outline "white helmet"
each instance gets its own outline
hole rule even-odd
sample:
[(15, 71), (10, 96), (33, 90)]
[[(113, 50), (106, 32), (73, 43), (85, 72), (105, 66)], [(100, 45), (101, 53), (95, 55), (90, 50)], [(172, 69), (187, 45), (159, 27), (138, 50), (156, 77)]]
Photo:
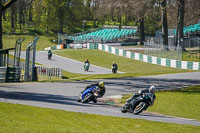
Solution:
[(155, 85), (154, 87), (153, 85), (149, 87), (149, 93), (150, 91), (153, 95), (154, 94), (156, 90)]

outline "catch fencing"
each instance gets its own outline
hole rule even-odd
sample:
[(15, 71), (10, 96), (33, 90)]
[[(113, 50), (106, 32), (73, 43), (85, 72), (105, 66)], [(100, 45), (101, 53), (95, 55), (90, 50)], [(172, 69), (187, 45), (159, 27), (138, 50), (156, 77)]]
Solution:
[(50, 76), (48, 77), (55, 76), (53, 77), (58, 77), (62, 78), (63, 74), (63, 72), (61, 68), (54, 68), (43, 66), (36, 65), (38, 74), (45, 75)]
[(159, 38), (150, 37), (146, 37), (146, 42), (144, 42), (144, 54), (147, 55), (148, 55), (164, 58), (179, 60), (182, 60), (182, 47), (180, 46), (175, 46), (174, 43), (175, 39), (173, 38), (168, 38), (169, 45), (167, 46), (163, 45), (163, 39)]
[[(63, 70), (60, 68), (54, 68), (46, 66), (36, 65), (35, 66), (37, 69), (37, 74), (44, 75), (46, 75), (50, 77), (58, 77), (62, 78), (63, 76)], [(20, 62), (19, 67), (23, 70), (25, 70), (25, 63), (24, 62)], [(14, 65), (14, 60), (13, 59), (9, 59), (9, 65)]]
[(103, 44), (98, 44), (98, 49), (103, 51), (111, 53), (117, 55), (125, 57), (132, 59), (141, 61), (153, 64), (157, 64), (158, 65), (170, 67), (183, 69), (196, 70), (200, 70), (200, 62), (196, 62), (186, 61), (176, 60), (172, 59), (164, 58), (153, 56), (143, 54), (131, 51), (129, 51), (125, 50), (110, 46)]

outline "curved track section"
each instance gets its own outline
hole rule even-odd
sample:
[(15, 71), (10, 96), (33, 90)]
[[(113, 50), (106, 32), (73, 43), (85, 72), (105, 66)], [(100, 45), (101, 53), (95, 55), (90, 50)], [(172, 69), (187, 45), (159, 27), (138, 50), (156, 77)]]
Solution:
[[(57, 109), (70, 111), (77, 112), (81, 112), (91, 114), (95, 114), (108, 116), (121, 117), (141, 119), (147, 119), (145, 120), (164, 122), (174, 123), (181, 124), (200, 125), (200, 121), (193, 120), (189, 119), (166, 116), (149, 113), (145, 112), (139, 115), (135, 115), (128, 113), (124, 114), (120, 112), (120, 107), (116, 107), (104, 104), (105, 103), (99, 102), (96, 104), (91, 103), (83, 104), (76, 102), (76, 98), (81, 91), (87, 85), (95, 82), (95, 80), (91, 81), (83, 81), (55, 83), (34, 83), (0, 84), (0, 101), (4, 102), (29, 105), (40, 107)], [(171, 76), (176, 78), (176, 74), (172, 75), (165, 75), (161, 78), (158, 76), (145, 77), (133, 78), (109, 79), (104, 80), (106, 87), (106, 95), (102, 98), (109, 98), (115, 96), (120, 96), (124, 94), (130, 93), (149, 86), (150, 84), (154, 84), (160, 90), (171, 89), (200, 84), (200, 79), (192, 79), (192, 77), (189, 79), (185, 78), (185, 79), (174, 78), (166, 78)], [(103, 101), (105, 99), (99, 99), (99, 101)], [(190, 74), (189, 72), (185, 75)]]
[[(42, 64), (52, 67), (59, 68), (61, 68), (66, 71), (74, 73), (85, 74), (110, 74), (112, 73), (111, 69), (109, 69), (97, 66), (91, 64), (88, 72), (84, 71), (84, 63), (79, 61), (73, 60), (69, 58), (67, 58), (53, 54), (52, 59), (53, 60), (48, 60), (47, 56), (47, 52), (45, 51), (37, 51), (36, 54), (36, 62)], [(21, 53), (21, 58), (24, 58), (25, 60), (25, 53), (23, 50)], [(121, 73), (123, 72), (118, 72)]]

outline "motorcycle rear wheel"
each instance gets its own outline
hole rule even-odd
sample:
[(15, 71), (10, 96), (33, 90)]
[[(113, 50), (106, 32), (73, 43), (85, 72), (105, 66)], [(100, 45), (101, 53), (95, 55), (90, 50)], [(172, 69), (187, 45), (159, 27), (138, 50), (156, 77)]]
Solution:
[(78, 97), (77, 102), (81, 102), (81, 99), (79, 98)]
[(81, 102), (81, 96), (80, 94), (77, 98), (77, 102)]

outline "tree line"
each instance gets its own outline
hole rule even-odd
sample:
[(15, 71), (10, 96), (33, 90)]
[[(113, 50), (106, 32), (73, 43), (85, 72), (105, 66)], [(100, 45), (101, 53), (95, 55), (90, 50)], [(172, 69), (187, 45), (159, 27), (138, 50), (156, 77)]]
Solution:
[[(10, 28), (12, 33), (16, 33), (16, 29), (26, 29), (28, 28), (37, 31), (42, 30), (47, 33), (74, 33), (82, 30), (83, 23), (86, 19), (86, 22), (90, 21), (93, 24), (89, 27), (96, 28), (102, 25), (111, 23), (112, 24), (118, 24), (120, 28), (123, 25), (131, 25), (138, 26), (139, 33), (140, 37), (141, 44), (144, 40), (145, 35), (155, 33), (155, 30), (162, 29), (163, 36), (165, 45), (169, 44), (167, 43), (168, 32), (168, 28), (177, 28), (177, 37), (180, 38), (183, 36), (183, 27), (188, 25), (193, 24), (198, 22), (200, 17), (200, 3), (196, 0), (1, 0), (1, 17), (3, 24), (7, 24)], [(7, 3), (11, 3), (6, 9), (8, 10), (2, 9)], [(2, 47), (2, 41), (0, 41), (0, 50)], [(0, 31), (1, 33), (4, 31)]]

